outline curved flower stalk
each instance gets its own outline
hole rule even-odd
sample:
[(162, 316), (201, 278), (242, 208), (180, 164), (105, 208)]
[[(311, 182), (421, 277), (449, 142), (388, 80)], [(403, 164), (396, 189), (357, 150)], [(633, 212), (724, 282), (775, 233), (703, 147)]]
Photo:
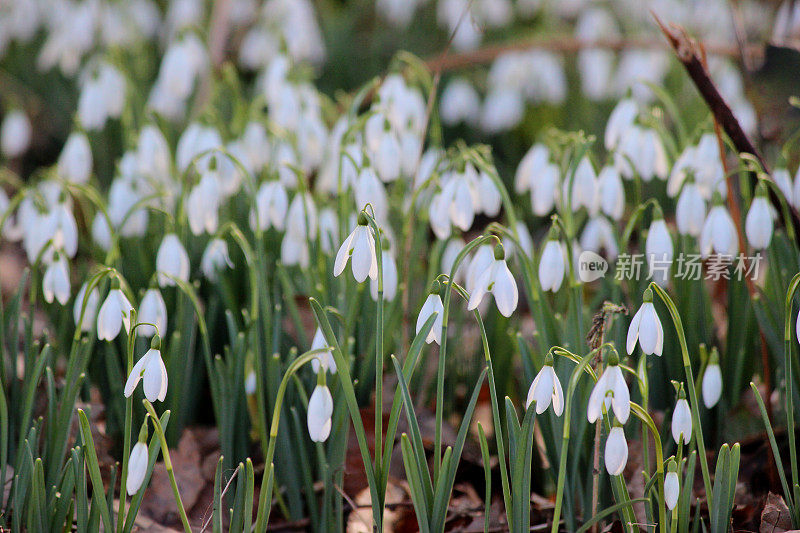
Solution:
[(697, 449), (706, 492), (709, 501), (712, 501), (712, 487), (706, 455), (702, 428), (699, 415), (697, 395), (689, 353), (681, 318), (676, 306), (667, 293), (657, 284), (651, 282), (649, 286), (653, 293), (657, 294), (666, 306), (670, 314), (678, 336), (686, 380), (689, 385), (688, 388), (695, 445)]

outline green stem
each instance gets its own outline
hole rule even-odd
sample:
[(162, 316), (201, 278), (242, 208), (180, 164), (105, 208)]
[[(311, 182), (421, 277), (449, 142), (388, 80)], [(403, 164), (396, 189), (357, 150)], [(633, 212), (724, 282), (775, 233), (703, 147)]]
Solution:
[(662, 300), (668, 309), (676, 329), (681, 350), (683, 363), (690, 399), (694, 439), (700, 461), (703, 478), (708, 502), (713, 501), (712, 487), (706, 455), (703, 435), (698, 406), (697, 394), (686, 340), (681, 318), (676, 306), (668, 294), (658, 284), (651, 282), (649, 286)]
[(793, 398), (793, 388), (794, 384), (793, 369), (793, 362), (791, 357), (792, 349), (792, 303), (794, 295), (800, 284), (800, 273), (797, 273), (792, 279), (789, 285), (785, 303), (784, 328), (784, 355), (786, 392), (785, 393), (785, 405), (787, 421), (787, 428), (790, 451), (790, 461), (793, 487), (797, 485), (800, 480), (798, 478), (798, 466), (796, 444)]
[(654, 422), (650, 416), (642, 407), (631, 401), (631, 412), (639, 418), (650, 430), (653, 435), (656, 455), (656, 474), (658, 478), (659, 510), (659, 519), (661, 531), (667, 533), (667, 518), (664, 494), (664, 464), (662, 444), (658, 430)]

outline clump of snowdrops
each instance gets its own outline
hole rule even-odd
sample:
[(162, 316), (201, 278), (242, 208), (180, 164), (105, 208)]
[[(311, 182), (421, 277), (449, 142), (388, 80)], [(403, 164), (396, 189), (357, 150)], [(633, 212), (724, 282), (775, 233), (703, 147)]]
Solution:
[[(791, 215), (800, 178), (779, 167), (771, 173), (729, 152), (706, 122), (686, 125), (666, 93), (650, 106), (625, 91), (608, 119), (602, 141), (582, 132), (547, 131), (527, 152), (513, 173), (500, 173), (488, 145), (441, 144), (434, 78), (417, 58), (400, 53), (387, 74), (334, 103), (296, 73), (292, 60), (320, 56), (314, 33), (298, 14), (299, 29), (282, 31), (290, 53), (269, 59), (252, 97), (231, 68), (215, 79), (204, 109), (184, 127), (163, 123), (161, 116), (179, 124), (207, 67), (204, 46), (192, 32), (175, 32), (145, 106), (125, 96), (126, 78), (118, 68), (101, 61), (82, 89), (76, 126), (54, 167), (40, 169), (28, 184), (8, 178), (10, 195), (1, 195), (3, 240), (20, 243), (29, 267), (1, 310), (0, 479), (7, 481), (0, 523), (14, 530), (131, 530), (157, 461), (161, 456), (184, 530), (193, 529), (170, 458), (170, 447), (208, 404), (221, 442), (210, 521), (215, 530), (263, 531), (276, 513), (288, 521), (307, 517), (315, 531), (344, 523), (348, 504), (341, 492), (349, 439), (355, 438), (366, 478), (373, 527), (382, 531), (394, 449), (398, 448), (420, 531), (443, 531), (462, 453), (470, 438), (479, 444), (485, 468), (486, 524), (489, 528), (493, 471), (499, 470), (504, 523), (513, 531), (529, 531), (531, 489), (555, 495), (551, 529), (585, 530), (616, 515), (628, 526), (645, 523), (661, 531), (728, 530), (739, 466), (739, 444), (728, 445), (722, 422), (758, 373), (780, 376), (783, 415), (789, 430), (790, 466), (786, 474), (766, 408), (756, 391), (794, 526), (800, 526), (800, 492), (794, 436), (793, 301), (800, 278)], [(754, 281), (729, 275), (725, 334), (714, 332), (710, 281), (679, 276), (681, 255), (698, 254), (709, 266), (715, 259), (752, 251), (763, 253), (762, 273)], [(127, 146), (110, 177), (97, 174), (93, 132), (110, 120), (120, 120)], [(623, 255), (642, 253), (641, 274), (627, 279), (609, 274), (589, 281), (579, 276), (585, 251), (620, 269)], [(94, 442), (91, 390), (103, 398), (105, 433), (114, 437), (116, 466), (101, 465)], [(640, 477), (645, 491), (632, 499), (626, 478), (630, 445), (641, 447)], [(434, 412), (433, 448), (425, 447), (418, 410), (432, 404)], [(491, 427), (471, 426), (481, 393), (488, 388)], [(8, 115), (11, 140), (27, 136), (24, 117)], [(454, 441), (447, 443), (445, 423), (456, 412), (460, 422)], [(748, 355), (762, 348), (774, 356), (762, 368)], [(442, 116), (462, 106), (452, 95), (442, 102)], [(33, 316), (44, 310), (50, 331), (39, 331)], [(13, 146), (4, 152), (11, 162), (26, 147)], [(478, 332), (475, 347), (463, 342), (468, 332)], [(693, 482), (699, 469), (702, 500)]]

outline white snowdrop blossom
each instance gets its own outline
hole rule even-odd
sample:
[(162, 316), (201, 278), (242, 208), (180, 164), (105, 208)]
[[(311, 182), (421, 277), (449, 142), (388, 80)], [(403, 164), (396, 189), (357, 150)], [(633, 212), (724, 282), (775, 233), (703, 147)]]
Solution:
[(548, 291), (557, 292), (561, 286), (565, 276), (566, 270), (566, 261), (563, 247), (558, 240), (553, 239), (549, 239), (545, 245), (540, 258), (538, 270), (539, 280), (543, 290)]
[(669, 275), (674, 253), (672, 239), (667, 226), (660, 212), (659, 208), (650, 226), (646, 240), (646, 256), (648, 264), (650, 277), (657, 283), (663, 286), (669, 279)]
[(189, 258), (187, 253), (176, 234), (171, 233), (164, 236), (156, 257), (156, 270), (158, 274), (158, 282), (161, 287), (175, 286), (176, 282), (172, 277), (186, 282), (189, 278), (190, 268)]
[(685, 398), (680, 398), (677, 402), (672, 417), (671, 432), (676, 443), (679, 443), (682, 439), (684, 443), (688, 445), (691, 440), (692, 434), (692, 414), (688, 403)]
[(678, 501), (680, 493), (680, 484), (678, 475), (676, 471), (670, 471), (665, 475), (664, 482), (664, 497), (666, 506), (670, 511), (674, 509)]
[(147, 443), (142, 441), (136, 443), (131, 451), (127, 465), (126, 490), (129, 496), (134, 496), (140, 489), (147, 474), (149, 458)]
[(117, 337), (123, 325), (127, 333), (130, 329), (130, 312), (133, 307), (123, 292), (118, 288), (112, 288), (100, 308), (97, 318), (97, 329), (98, 339), (110, 341)]
[[(328, 349), (320, 354), (311, 361), (312, 368), (315, 373), (319, 372), (320, 366), (325, 371), (329, 371), (333, 374), (335, 374), (337, 369), (332, 350)], [(313, 338), (310, 350), (317, 350), (329, 348), (323, 333), (322, 330), (318, 327)]]
[(71, 133), (64, 145), (58, 159), (57, 166), (59, 176), (64, 179), (71, 182), (81, 184), (86, 183), (89, 179), (91, 174), (93, 161), (91, 147), (86, 134), (78, 131)]
[(443, 316), (444, 312), (443, 303), (438, 292), (429, 294), (420, 311), (416, 323), (416, 333), (419, 333), (424, 325), (433, 313), (438, 313), (426, 338), (426, 344), (434, 342), (441, 346), (443, 323)]
[(285, 188), (280, 181), (270, 181), (262, 184), (259, 189), (256, 198), (256, 211), (250, 213), (250, 224), (253, 229), (257, 227), (263, 231), (271, 227), (281, 231), (284, 229), (289, 205), (288, 196)]
[(613, 150), (629, 127), (633, 124), (638, 114), (638, 107), (636, 101), (631, 99), (621, 99), (618, 103), (610, 115), (606, 125), (604, 137), (604, 143), (607, 150)]
[(233, 264), (229, 256), (227, 241), (217, 238), (213, 238), (208, 244), (205, 249), (201, 258), (200, 269), (204, 276), (211, 281), (216, 281), (218, 277), (218, 273), (225, 268), (233, 268)]
[(628, 455), (628, 447), (623, 428), (619, 426), (616, 426), (611, 429), (606, 441), (604, 456), (604, 460), (607, 471), (610, 475), (621, 475), (627, 463)]
[(721, 369), (718, 363), (713, 360), (706, 368), (703, 376), (702, 385), (702, 395), (705, 406), (709, 409), (715, 406), (721, 397), (722, 389), (722, 376)]
[(706, 218), (706, 203), (697, 185), (693, 182), (685, 184), (681, 192), (676, 205), (675, 216), (678, 232), (683, 235), (690, 235), (696, 237), (700, 237)]
[(363, 224), (358, 224), (342, 244), (337, 253), (334, 268), (334, 275), (338, 277), (344, 270), (348, 262), (352, 257), (351, 266), (355, 280), (360, 284), (368, 277), (374, 280), (377, 278), (377, 260), (375, 248), (374, 233), (369, 225)]
[(498, 309), (503, 316), (510, 317), (518, 305), (518, 292), (515, 280), (507, 266), (502, 248), (495, 251), (495, 258), (476, 280), (474, 289), (471, 293), (467, 306), (468, 310), (474, 310), (480, 304), (487, 292), (492, 293)]
[(707, 217), (700, 235), (700, 250), (703, 258), (706, 258), (713, 253), (734, 257), (738, 252), (738, 238), (735, 224), (727, 210), (724, 206), (719, 204), (712, 207)]
[(326, 385), (317, 385), (308, 401), (307, 420), (309, 435), (312, 441), (317, 442), (325, 442), (329, 436), (332, 426), (333, 400), (330, 391)]
[(200, 235), (205, 232), (212, 234), (218, 229), (218, 212), (220, 200), (219, 184), (216, 175), (216, 171), (208, 171), (203, 173), (199, 182), (189, 193), (186, 198), (186, 212), (190, 229), (193, 235)]
[(646, 294), (643, 303), (632, 319), (627, 333), (626, 348), (628, 354), (632, 354), (638, 340), (642, 350), (646, 355), (655, 354), (661, 357), (663, 350), (664, 332), (659, 318), (652, 301), (652, 295)]
[(773, 211), (766, 196), (766, 191), (762, 194), (757, 194), (752, 202), (745, 221), (745, 230), (748, 241), (753, 248), (760, 250), (768, 248), (771, 241), (774, 226), (773, 217)]
[(159, 344), (158, 337), (155, 337), (150, 349), (140, 358), (134, 366), (125, 384), (124, 391), (124, 395), (126, 398), (132, 395), (140, 380), (143, 380), (143, 388), (145, 396), (149, 402), (160, 401), (164, 401), (167, 392), (168, 384), (168, 377), (166, 368), (161, 356), (161, 352), (159, 348), (151, 347)]
[(14, 110), (6, 114), (0, 126), (0, 150), (5, 157), (10, 158), (14, 158), (23, 154), (28, 148), (31, 141), (32, 129), (29, 119), (22, 111)]
[(616, 419), (623, 424), (627, 422), (630, 412), (630, 394), (620, 368), (618, 364), (609, 364), (594, 386), (589, 399), (587, 409), (587, 418), (590, 423), (596, 422), (602, 416), (602, 408), (605, 403), (606, 409), (613, 408)]
[(599, 172), (597, 183), (599, 199), (599, 206), (601, 211), (613, 220), (617, 221), (621, 219), (624, 213), (625, 203), (625, 195), (623, 183), (617, 169), (612, 166), (606, 166)]
[(552, 403), (553, 411), (556, 416), (561, 416), (564, 408), (564, 400), (563, 391), (559, 379), (554, 370), (553, 365), (546, 362), (532, 382), (528, 392), (526, 403), (528, 409), (533, 401), (536, 405), (536, 414), (542, 414)]
[(42, 288), (45, 301), (51, 303), (56, 299), (62, 306), (67, 304), (70, 297), (70, 291), (69, 268), (66, 258), (59, 254), (57, 259), (48, 266), (42, 278)]
[[(165, 335), (167, 326), (167, 311), (166, 304), (160, 292), (157, 288), (150, 288), (145, 293), (141, 301), (136, 318), (140, 324), (136, 329), (139, 334), (145, 337), (151, 337), (156, 334)], [(156, 327), (154, 327), (147, 324), (152, 324)]]

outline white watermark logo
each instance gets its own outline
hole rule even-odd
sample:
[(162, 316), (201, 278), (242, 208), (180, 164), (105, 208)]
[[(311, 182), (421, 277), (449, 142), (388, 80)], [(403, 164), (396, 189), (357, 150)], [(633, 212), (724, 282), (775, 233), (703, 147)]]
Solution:
[(579, 255), (578, 262), (578, 277), (582, 282), (587, 283), (594, 281), (603, 277), (608, 270), (608, 263), (603, 257), (592, 251), (586, 250)]

